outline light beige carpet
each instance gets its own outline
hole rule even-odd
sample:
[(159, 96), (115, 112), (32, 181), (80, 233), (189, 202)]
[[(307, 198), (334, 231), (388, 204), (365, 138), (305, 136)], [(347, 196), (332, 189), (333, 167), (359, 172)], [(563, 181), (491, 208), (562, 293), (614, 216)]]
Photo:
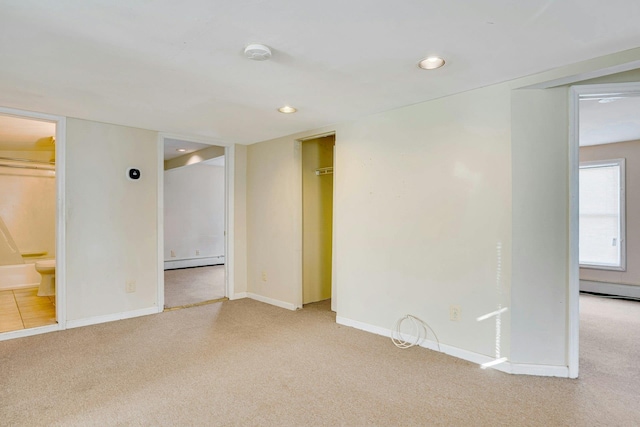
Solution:
[[(580, 380), (508, 375), (497, 371), (479, 369), (477, 365), (422, 348), (398, 349), (386, 338), (338, 325), (327, 303), (314, 304), (296, 313), (247, 299), (231, 301), (9, 341), (0, 342), (0, 424), (8, 426), (112, 426), (116, 425), (217, 426), (359, 426), (368, 425), (391, 426), (631, 426), (640, 424), (638, 366), (640, 303), (606, 301), (602, 310), (599, 301), (589, 297), (583, 299), (582, 368)], [(604, 316), (603, 311), (624, 312), (623, 329)]]
[(165, 307), (167, 308), (183, 306), (221, 298), (225, 296), (225, 265), (218, 265), (216, 266), (209, 266), (170, 270), (164, 271), (165, 285)]

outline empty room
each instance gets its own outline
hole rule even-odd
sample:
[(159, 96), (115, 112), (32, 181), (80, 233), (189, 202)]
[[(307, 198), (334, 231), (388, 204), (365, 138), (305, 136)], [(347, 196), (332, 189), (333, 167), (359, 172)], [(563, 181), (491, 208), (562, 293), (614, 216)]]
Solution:
[[(326, 1), (322, 2), (122, 1), (47, 1), (0, 2), (0, 182), (19, 183), (18, 175), (46, 182), (49, 190), (31, 199), (48, 203), (46, 239), (35, 239), (39, 205), (20, 204), (24, 185), (1, 186), (0, 211), (0, 425), (638, 425), (640, 310), (635, 221), (635, 155), (613, 149), (640, 141), (640, 114), (609, 121), (605, 147), (585, 146), (588, 108), (614, 108), (640, 95), (640, 4), (634, 1), (600, 2), (595, 0), (446, 2)], [(585, 172), (594, 160), (614, 169), (610, 197), (590, 199)], [(47, 123), (46, 136), (2, 123)], [(46, 310), (46, 322), (31, 323), (38, 310)]]

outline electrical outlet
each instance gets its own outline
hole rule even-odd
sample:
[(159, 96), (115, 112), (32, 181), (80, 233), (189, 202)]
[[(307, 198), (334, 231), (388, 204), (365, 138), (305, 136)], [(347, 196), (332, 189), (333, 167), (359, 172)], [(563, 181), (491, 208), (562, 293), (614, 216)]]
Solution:
[(267, 275), (266, 271), (262, 271), (262, 276), (261, 274), (262, 280), (262, 281), (266, 282), (267, 280)]
[(174, 251), (175, 250), (171, 250), (170, 252), (170, 256), (172, 257), (176, 257), (176, 255)]
[(195, 252), (195, 253), (197, 256), (200, 255), (200, 250), (197, 249)]
[(461, 319), (461, 307), (458, 305), (450, 305), (450, 320), (453, 321), (460, 321)]
[(134, 293), (136, 290), (136, 282), (131, 280), (126, 282), (126, 288), (125, 288), (127, 293)]

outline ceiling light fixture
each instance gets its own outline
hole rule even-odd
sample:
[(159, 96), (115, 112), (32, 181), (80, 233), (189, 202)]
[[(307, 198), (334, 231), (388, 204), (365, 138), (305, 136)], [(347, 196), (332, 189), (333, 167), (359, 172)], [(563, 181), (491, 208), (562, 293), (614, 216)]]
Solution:
[(297, 112), (297, 109), (293, 107), (286, 105), (288, 106), (284, 106), (278, 109), (278, 111), (285, 114), (289, 114)]
[(268, 60), (272, 54), (270, 49), (268, 46), (260, 44), (250, 44), (245, 48), (244, 53), (247, 58), (253, 60), (257, 61), (261, 61)]
[(427, 70), (431, 70), (439, 68), (445, 65), (445, 61), (443, 58), (436, 56), (430, 56), (419, 61), (418, 66), (419, 68)]
[(175, 150), (178, 152), (185, 152), (188, 150), (184, 148), (179, 148)]

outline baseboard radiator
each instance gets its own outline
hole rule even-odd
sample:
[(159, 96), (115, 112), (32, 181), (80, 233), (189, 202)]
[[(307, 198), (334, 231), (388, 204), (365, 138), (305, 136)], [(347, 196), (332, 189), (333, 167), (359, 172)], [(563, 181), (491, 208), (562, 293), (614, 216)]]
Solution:
[(220, 256), (206, 257), (202, 257), (183, 259), (173, 259), (164, 261), (164, 270), (178, 269), (182, 268), (195, 267), (217, 265), (225, 264), (225, 255), (218, 255)]
[(580, 280), (580, 291), (587, 292), (628, 297), (636, 298), (640, 298), (640, 286), (602, 282), (584, 280)]

